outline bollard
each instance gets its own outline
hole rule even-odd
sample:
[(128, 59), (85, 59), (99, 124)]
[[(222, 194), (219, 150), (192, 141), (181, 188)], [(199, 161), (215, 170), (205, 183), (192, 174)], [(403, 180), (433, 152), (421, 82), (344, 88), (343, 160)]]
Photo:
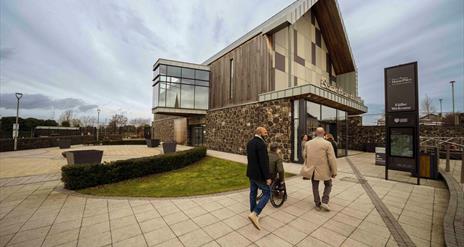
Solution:
[(446, 146), (446, 166), (445, 170), (446, 172), (450, 172), (450, 146), (448, 143)]

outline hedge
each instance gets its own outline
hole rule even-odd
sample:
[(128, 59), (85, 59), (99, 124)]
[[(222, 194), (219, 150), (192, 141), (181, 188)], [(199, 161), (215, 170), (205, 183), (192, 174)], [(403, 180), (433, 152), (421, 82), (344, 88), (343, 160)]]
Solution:
[(66, 165), (62, 167), (62, 180), (66, 189), (75, 190), (105, 184), (113, 183), (133, 178), (179, 169), (200, 160), (206, 156), (206, 147), (197, 147), (188, 150), (165, 154), (161, 155), (108, 162), (100, 164)]

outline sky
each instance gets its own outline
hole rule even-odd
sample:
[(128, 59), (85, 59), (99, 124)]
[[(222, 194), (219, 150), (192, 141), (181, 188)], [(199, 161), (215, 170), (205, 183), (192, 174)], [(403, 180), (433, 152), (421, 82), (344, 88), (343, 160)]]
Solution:
[[(196, 63), (202, 62), (293, 2), (292, 0), (233, 0), (153, 0), (149, 1), (37, 0), (0, 0), (0, 116), (15, 116), (16, 108), (15, 92), (22, 92), (20, 116), (57, 119), (62, 111), (71, 109), (76, 116), (97, 116), (97, 108), (101, 109), (101, 122), (116, 113), (122, 113), (131, 118), (151, 118), (152, 94), (152, 66), (159, 57)], [(449, 81), (455, 80), (456, 111), (464, 111), (464, 0), (378, 0), (374, 1), (356, 0), (338, 0), (347, 33), (358, 70), (358, 82), (359, 94), (370, 109), (366, 117), (376, 118), (383, 110), (384, 68), (418, 60), (420, 94), (422, 98), (427, 94), (432, 100), (439, 112), (438, 98), (443, 98), (443, 112), (451, 111), (451, 89)]]

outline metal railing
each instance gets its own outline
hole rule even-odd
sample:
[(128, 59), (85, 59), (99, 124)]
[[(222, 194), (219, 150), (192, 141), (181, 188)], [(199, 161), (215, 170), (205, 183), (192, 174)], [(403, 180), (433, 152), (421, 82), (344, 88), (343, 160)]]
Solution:
[(420, 136), (420, 148), (435, 147), (438, 149), (438, 155), (441, 153), (445, 153), (446, 160), (445, 167), (445, 172), (450, 172), (450, 163), (451, 155), (453, 154), (456, 156), (461, 156), (461, 172), (460, 183), (464, 183), (464, 137), (426, 137)]

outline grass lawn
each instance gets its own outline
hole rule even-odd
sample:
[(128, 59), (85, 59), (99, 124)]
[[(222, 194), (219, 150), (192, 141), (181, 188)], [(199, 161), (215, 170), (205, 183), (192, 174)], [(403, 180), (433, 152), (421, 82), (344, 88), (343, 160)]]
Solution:
[[(240, 163), (221, 159), (208, 156), (197, 162), (187, 167), (177, 170), (160, 174), (153, 175), (112, 184), (105, 185), (79, 190), (80, 193), (103, 196), (124, 196), (147, 197), (168, 197), (189, 196), (216, 193), (247, 188), (250, 182), (246, 176), (246, 166)], [(286, 176), (292, 176), (290, 173)]]

